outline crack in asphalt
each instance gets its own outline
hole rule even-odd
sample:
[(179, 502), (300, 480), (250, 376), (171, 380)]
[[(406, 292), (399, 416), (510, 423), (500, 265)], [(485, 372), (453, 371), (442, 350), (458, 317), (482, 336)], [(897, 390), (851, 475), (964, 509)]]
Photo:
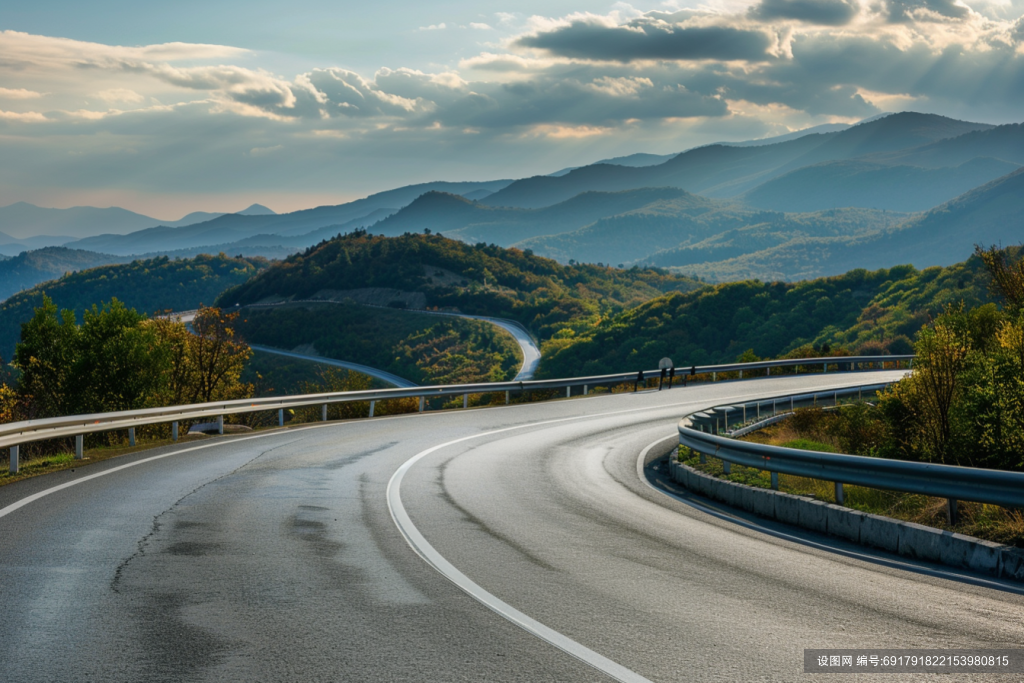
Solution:
[(207, 486), (228, 477), (232, 476), (270, 452), (274, 451), (300, 441), (296, 439), (265, 450), (264, 450), (231, 471), (202, 484), (180, 498), (165, 510), (154, 516), (151, 530), (138, 541), (136, 550), (133, 554), (122, 561), (115, 570), (110, 586), (114, 593), (120, 593), (119, 586), (124, 571), (132, 561), (138, 557), (145, 555), (146, 548), (153, 537), (161, 530), (162, 526), (160, 519), (180, 505), (183, 501)]

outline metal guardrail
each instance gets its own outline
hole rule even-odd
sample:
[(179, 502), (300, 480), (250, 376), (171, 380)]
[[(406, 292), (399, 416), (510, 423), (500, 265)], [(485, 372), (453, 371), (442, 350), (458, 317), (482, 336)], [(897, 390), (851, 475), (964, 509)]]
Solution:
[(1015, 508), (1024, 507), (1024, 473), (801, 450), (735, 440), (719, 435), (724, 433), (739, 434), (740, 430), (728, 432), (733, 423), (747, 423), (742, 414), (760, 410), (760, 406), (775, 406), (773, 414), (777, 416), (780, 405), (784, 410), (809, 405), (838, 405), (843, 398), (878, 390), (887, 385), (866, 385), (833, 391), (776, 396), (743, 404), (721, 406), (687, 415), (679, 423), (680, 444), (700, 453), (722, 459), (727, 473), (730, 463), (770, 472), (772, 476), (772, 489), (778, 489), (778, 472), (834, 482), (837, 503), (844, 504), (843, 484), (947, 498), (950, 520), (955, 522), (958, 499)]
[[(284, 410), (321, 405), (323, 420), (327, 421), (327, 407), (332, 404), (350, 402), (370, 402), (369, 417), (373, 416), (376, 401), (414, 397), (419, 398), (419, 411), (424, 412), (427, 399), (463, 395), (463, 407), (468, 407), (468, 395), (505, 392), (505, 403), (509, 403), (511, 394), (539, 390), (565, 389), (568, 398), (573, 387), (583, 387), (583, 395), (587, 394), (590, 387), (613, 385), (661, 377), (659, 370), (559, 379), (399, 388), (233, 400), (229, 401), (51, 418), (15, 422), (0, 425), (0, 448), (10, 448), (10, 471), (18, 472), (18, 450), (20, 444), (58, 438), (76, 437), (76, 458), (83, 458), (83, 438), (85, 434), (128, 429), (131, 446), (135, 444), (135, 427), (148, 425), (172, 423), (172, 439), (177, 440), (179, 422), (216, 418), (222, 434), (224, 415), (278, 410), (278, 425), (284, 425)], [(744, 371), (764, 370), (770, 375), (772, 368), (795, 367), (839, 366), (848, 370), (887, 364), (912, 363), (913, 355), (895, 356), (868, 356), (788, 360), (703, 366), (680, 369), (680, 373), (711, 374), (714, 381), (721, 372), (739, 372), (741, 378)]]

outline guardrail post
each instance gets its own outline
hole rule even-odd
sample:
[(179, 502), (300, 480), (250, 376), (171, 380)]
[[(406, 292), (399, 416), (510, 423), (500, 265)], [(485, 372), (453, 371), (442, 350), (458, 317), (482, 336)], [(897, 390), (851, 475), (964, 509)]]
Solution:
[(955, 526), (958, 522), (958, 501), (951, 498), (947, 500), (947, 518), (950, 526)]
[(84, 458), (84, 435), (76, 435), (75, 439), (76, 447), (75, 459), (79, 459), (80, 460)]
[(700, 464), (706, 464), (707, 462), (706, 454), (702, 452), (699, 455), (699, 460)]
[(369, 417), (374, 417), (375, 405), (375, 401), (370, 401), (369, 413)]
[(506, 389), (505, 394), (505, 405), (509, 405), (510, 401), (510, 391)]
[(172, 441), (177, 441), (179, 437), (179, 425), (177, 421), (173, 421), (172, 424)]
[(279, 427), (283, 427), (284, 423), (284, 409), (282, 408), (278, 410), (278, 425)]
[(716, 372), (712, 372), (712, 381), (714, 382), (716, 381), (716, 377), (717, 373)]
[(724, 474), (729, 475), (727, 474), (731, 474), (731, 463), (727, 461), (723, 460), (722, 462), (723, 470)]
[(219, 414), (217, 423), (218, 425), (218, 434), (223, 435), (224, 433), (224, 416)]
[(136, 435), (134, 427), (130, 427), (128, 431), (129, 435), (129, 443), (130, 447), (134, 447), (136, 444)]
[(837, 505), (844, 505), (844, 497), (843, 482), (835, 482), (835, 497)]
[(10, 461), (10, 465), (9, 470), (11, 474), (16, 474), (19, 470), (19, 445), (12, 445), (9, 453)]
[(827, 373), (827, 363), (824, 363), (823, 366), (823, 373)]
[(588, 385), (584, 385), (583, 388), (583, 395), (586, 396), (588, 395)]
[(567, 386), (566, 389), (566, 398), (570, 398), (571, 396), (571, 386)]
[(327, 416), (328, 406), (326, 403), (322, 405), (322, 421), (326, 422), (327, 420)]
[(464, 394), (463, 397), (463, 408), (467, 408), (468, 406), (468, 394)]
[(746, 417), (746, 413), (747, 405), (744, 403), (742, 407), (742, 418), (743, 424), (746, 424), (747, 419)]
[(739, 370), (739, 379), (743, 379), (743, 369)]
[(774, 491), (779, 489), (779, 481), (777, 472), (770, 472), (771, 478), (771, 487)]
[(425, 398), (426, 397), (423, 396), (419, 397), (419, 412), (423, 412), (425, 407)]
[(766, 376), (770, 376), (770, 372), (771, 368), (770, 366), (768, 367), (766, 367)]

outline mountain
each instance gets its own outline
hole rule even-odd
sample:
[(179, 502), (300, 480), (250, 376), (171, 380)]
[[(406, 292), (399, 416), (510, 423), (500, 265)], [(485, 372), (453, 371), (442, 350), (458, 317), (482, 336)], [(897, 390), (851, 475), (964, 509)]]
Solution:
[[(656, 202), (636, 210), (604, 218), (576, 231), (533, 238), (519, 242), (515, 246), (564, 261), (571, 258), (583, 261), (680, 267), (677, 272), (689, 273), (683, 266), (715, 262), (765, 250), (792, 240), (817, 237), (844, 238), (873, 234), (903, 222), (908, 215), (864, 209), (849, 209), (801, 214), (792, 214), (754, 209), (738, 203), (709, 199), (684, 193), (681, 197), (672, 200)], [(792, 279), (789, 270), (775, 279)], [(708, 277), (704, 271), (691, 271)]]
[(810, 212), (839, 207), (872, 207), (904, 212), (924, 211), (1015, 170), (1020, 165), (999, 159), (977, 157), (954, 167), (926, 168), (917, 166), (889, 165), (858, 160), (831, 161), (807, 166), (772, 179), (743, 194), (742, 199), (751, 206), (779, 211)]
[(517, 209), (484, 205), (450, 194), (432, 192), (424, 194), (402, 210), (372, 226), (371, 232), (392, 236), (408, 232), (422, 232), (425, 228), (469, 243), (484, 242), (507, 246), (533, 236), (555, 234), (575, 230), (600, 218), (636, 209), (658, 201), (673, 199), (688, 194), (675, 188), (646, 188), (621, 192), (587, 192), (555, 205), (538, 209)]
[(245, 281), (268, 266), (266, 259), (242, 259), (205, 255), (190, 259), (170, 259), (162, 257), (82, 270), (47, 281), (15, 295), (0, 303), (0, 357), (6, 360), (12, 357), (15, 344), (20, 338), (20, 325), (32, 317), (35, 308), (41, 305), (44, 294), (52, 298), (59, 308), (73, 309), (80, 323), (83, 311), (94, 304), (98, 305), (116, 297), (129, 307), (151, 315), (169, 310), (178, 311), (194, 309), (201, 303), (211, 304), (217, 295), (227, 288)]
[[(180, 228), (158, 226), (124, 235), (100, 235), (76, 242), (75, 247), (125, 255), (171, 251), (233, 242), (262, 234), (299, 237), (329, 227), (334, 231), (344, 226), (352, 230), (373, 224), (383, 215), (389, 214), (408, 204), (422, 194), (433, 190), (458, 194), (482, 189), (492, 191), (507, 185), (510, 181), (499, 180), (482, 182), (434, 182), (397, 188), (341, 205), (325, 206), (282, 214), (261, 214), (257, 215), (227, 214), (208, 221)], [(302, 247), (314, 244), (314, 240), (301, 243)]]
[(1012, 162), (1018, 165), (1024, 165), (1024, 124), (1008, 124), (975, 131), (917, 147), (894, 152), (866, 155), (865, 160), (892, 165), (899, 164), (921, 166), (930, 168), (958, 166), (978, 157), (989, 157)]
[(39, 283), (61, 277), (66, 273), (92, 268), (101, 265), (123, 262), (126, 258), (110, 255), (60, 247), (48, 247), (41, 249), (22, 253), (17, 256), (0, 262), (0, 300), (6, 299), (20, 291), (31, 288)]
[[(1024, 241), (1021, 218), (1024, 214), (1024, 167), (964, 194), (929, 211), (879, 231), (847, 236), (798, 238), (760, 251), (753, 251), (723, 260), (670, 268), (674, 271), (717, 281), (756, 278), (767, 280), (820, 277), (844, 272), (852, 267), (883, 268), (909, 263), (919, 268), (948, 265), (968, 257), (976, 244), (1014, 246)], [(653, 255), (649, 261), (668, 266), (666, 255)]]
[(863, 155), (897, 151), (920, 146), (953, 136), (990, 129), (990, 125), (957, 121), (939, 116), (905, 112), (866, 122), (838, 132), (814, 133), (781, 142), (746, 147), (718, 144), (689, 150), (661, 164), (639, 168), (599, 164), (579, 168), (559, 177), (541, 176), (519, 180), (488, 197), (484, 202), (493, 206), (532, 208), (550, 205), (585, 191), (612, 191), (651, 187), (676, 187), (711, 197), (734, 197), (777, 176), (802, 167), (826, 161), (851, 159)]
[(247, 215), (251, 216), (260, 215), (277, 215), (277, 213), (265, 206), (257, 203), (254, 203), (245, 209), (236, 213), (243, 215)]
[(70, 239), (85, 237), (103, 232), (122, 234), (157, 224), (157, 220), (141, 214), (115, 207), (108, 208), (76, 207), (65, 209), (42, 208), (25, 202), (18, 202), (11, 205), (0, 208), (0, 231), (19, 239), (41, 235), (66, 236)]

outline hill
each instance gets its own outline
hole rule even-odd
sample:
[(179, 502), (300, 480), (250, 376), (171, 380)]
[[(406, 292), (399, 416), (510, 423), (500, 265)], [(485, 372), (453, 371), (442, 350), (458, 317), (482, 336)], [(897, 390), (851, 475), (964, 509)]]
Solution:
[(372, 293), (409, 308), (450, 307), (466, 313), (508, 318), (521, 322), (542, 339), (574, 326), (585, 326), (600, 317), (620, 311), (671, 290), (688, 291), (701, 286), (689, 278), (668, 275), (655, 269), (620, 270), (596, 265), (566, 265), (519, 250), (482, 244), (470, 245), (438, 235), (410, 234), (389, 238), (360, 232), (331, 239), (278, 263), (252, 279), (225, 292), (217, 301), (223, 306), (315, 298), (360, 301)]
[(0, 261), (0, 300), (5, 299), (20, 291), (32, 288), (39, 283), (60, 277), (67, 273), (96, 267), (96, 266), (122, 262), (126, 260), (122, 257), (62, 247), (48, 247), (32, 251), (24, 252), (12, 258)]
[(592, 374), (655, 367), (659, 359), (668, 355), (680, 366), (734, 361), (749, 348), (760, 357), (777, 357), (807, 344), (847, 344), (855, 352), (878, 353), (884, 350), (901, 353), (910, 352), (910, 341), (920, 328), (946, 304), (964, 300), (971, 306), (989, 301), (988, 278), (977, 258), (955, 266), (918, 271), (910, 265), (872, 271), (859, 269), (837, 276), (796, 283), (747, 281), (723, 284), (693, 292), (668, 294), (602, 321), (599, 325), (574, 337), (550, 340), (544, 347), (540, 375), (547, 377)]
[(20, 338), (20, 324), (32, 317), (35, 307), (41, 305), (44, 294), (52, 298), (57, 306), (75, 311), (80, 320), (84, 309), (116, 297), (130, 307), (149, 315), (169, 310), (187, 310), (196, 308), (200, 303), (211, 304), (219, 293), (252, 277), (269, 264), (265, 259), (243, 259), (205, 255), (190, 259), (173, 260), (163, 257), (115, 265), (106, 265), (69, 274), (52, 281), (46, 282), (11, 297), (0, 304), (0, 357), (10, 360), (15, 345)]

